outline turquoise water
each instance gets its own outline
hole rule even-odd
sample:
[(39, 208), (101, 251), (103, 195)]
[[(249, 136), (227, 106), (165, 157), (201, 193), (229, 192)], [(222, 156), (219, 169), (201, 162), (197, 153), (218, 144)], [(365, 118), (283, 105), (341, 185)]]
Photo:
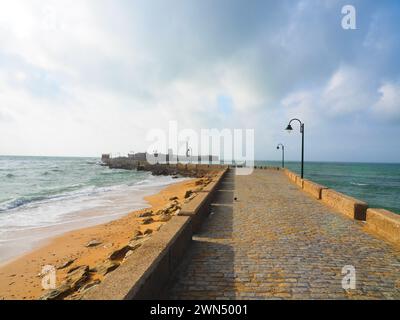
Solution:
[(44, 157), (10, 157), (0, 156), (0, 213), (12, 209), (25, 206), (42, 201), (54, 200), (71, 197), (76, 197), (103, 192), (114, 188), (117, 186), (134, 184), (147, 178), (149, 173), (123, 170), (111, 170), (98, 164), (99, 160), (94, 158), (66, 158)]
[(148, 203), (143, 199), (147, 196), (156, 193), (169, 184), (183, 180), (175, 180), (170, 177), (156, 177), (147, 172), (142, 172), (122, 170), (112, 170), (99, 164), (99, 159), (93, 158), (61, 158), (39, 157), (10, 157), (0, 156), (0, 263), (4, 263), (9, 260), (28, 251), (50, 238), (69, 231), (110, 221), (118, 218), (132, 211), (147, 207)]
[[(386, 208), (400, 215), (400, 164), (386, 164), (376, 163), (372, 164), (366, 163), (338, 163), (316, 162), (305, 162), (304, 174), (305, 178), (326, 186), (351, 196), (367, 202), (370, 207)], [(301, 168), (299, 162), (287, 162), (286, 167), (291, 170), (300, 174)], [(269, 165), (280, 166), (282, 162), (266, 161), (256, 161), (256, 165)]]

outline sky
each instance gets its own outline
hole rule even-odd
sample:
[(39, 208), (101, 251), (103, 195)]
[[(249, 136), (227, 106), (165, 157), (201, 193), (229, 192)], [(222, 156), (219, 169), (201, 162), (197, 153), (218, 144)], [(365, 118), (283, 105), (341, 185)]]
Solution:
[[(285, 143), (287, 160), (299, 160), (301, 138), (297, 123), (289, 136), (284, 130), (290, 119), (296, 117), (305, 123), (306, 161), (400, 162), (400, 2), (396, 0), (367, 1), (363, 0), (259, 0), (186, 0), (82, 0), (15, 0), (0, 2), (0, 155), (96, 156), (110, 152), (114, 154), (146, 150), (149, 143), (146, 139), (149, 128), (168, 129), (168, 121), (177, 121), (179, 128), (255, 129), (255, 159), (279, 160), (280, 152), (275, 148), (278, 143)], [(349, 4), (356, 8), (356, 30), (342, 29), (342, 7)]]

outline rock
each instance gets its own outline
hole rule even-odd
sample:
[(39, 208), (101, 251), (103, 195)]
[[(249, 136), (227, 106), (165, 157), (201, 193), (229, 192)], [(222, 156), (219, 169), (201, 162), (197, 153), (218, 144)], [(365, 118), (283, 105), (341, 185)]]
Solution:
[(151, 229), (147, 229), (144, 231), (144, 235), (149, 235), (153, 233), (153, 230)]
[(151, 217), (153, 215), (153, 211), (147, 211), (139, 215), (140, 218)]
[(59, 270), (64, 269), (68, 267), (73, 264), (76, 260), (77, 259), (71, 259), (58, 266), (57, 269)]
[(171, 216), (167, 214), (164, 214), (160, 216), (158, 220), (158, 221), (163, 222), (169, 222), (167, 221), (171, 220)]
[(194, 185), (199, 186), (204, 184), (204, 181), (203, 180), (199, 180), (194, 183), (196, 184)]
[(60, 300), (66, 297), (73, 292), (72, 288), (68, 284), (64, 284), (59, 287), (53, 290), (51, 290), (47, 292), (38, 299), (40, 300)]
[(109, 259), (114, 261), (117, 260), (121, 260), (126, 256), (127, 252), (131, 250), (131, 246), (128, 245), (123, 247), (122, 248), (117, 250), (110, 254)]
[(82, 266), (73, 271), (68, 273), (67, 278), (64, 282), (64, 284), (69, 285), (72, 289), (76, 290), (83, 286), (83, 285), (89, 278), (89, 267), (87, 266)]
[(92, 240), (86, 244), (86, 247), (91, 248), (89, 247), (94, 247), (98, 246), (102, 244), (102, 242), (98, 240)]
[(178, 176), (173, 176), (172, 179), (178, 179), (180, 177)]
[(142, 224), (145, 225), (150, 224), (154, 222), (153, 218), (146, 218), (142, 220)]
[(190, 197), (193, 193), (193, 191), (191, 190), (187, 190), (189, 191), (186, 191), (184, 198), (186, 199)]
[(137, 230), (136, 230), (133, 235), (132, 240), (136, 240), (140, 239), (143, 235), (143, 233), (141, 231)]
[(91, 289), (92, 288), (100, 284), (102, 282), (98, 279), (97, 279), (92, 282), (86, 284), (79, 289), (79, 293), (83, 294), (84, 293), (85, 293)]
[(172, 201), (178, 200), (179, 198), (175, 196), (175, 197), (170, 198), (169, 200)]
[(135, 251), (133, 250), (131, 250), (127, 252), (123, 260), (124, 261), (131, 255), (133, 255), (131, 254)]
[[(133, 251), (137, 249), (145, 242), (150, 238), (148, 237), (144, 238), (143, 238), (139, 240), (134, 240), (129, 242), (128, 247), (129, 247), (129, 251)], [(126, 257), (126, 254), (125, 255)]]
[(103, 276), (104, 276), (118, 268), (120, 265), (120, 263), (114, 261), (106, 260), (106, 261), (99, 265), (94, 268), (93, 271), (98, 273)]

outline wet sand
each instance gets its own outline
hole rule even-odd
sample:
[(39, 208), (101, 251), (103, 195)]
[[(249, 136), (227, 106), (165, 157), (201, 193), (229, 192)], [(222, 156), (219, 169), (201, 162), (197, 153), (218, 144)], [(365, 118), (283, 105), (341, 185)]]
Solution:
[[(196, 184), (199, 179), (193, 179), (170, 185), (157, 194), (145, 197), (151, 208), (135, 211), (123, 217), (108, 223), (69, 232), (50, 240), (48, 243), (19, 258), (7, 264), (0, 266), (0, 299), (38, 299), (47, 291), (42, 288), (42, 281), (41, 270), (45, 265), (60, 266), (71, 260), (75, 261), (66, 268), (57, 270), (57, 285), (66, 279), (67, 272), (72, 268), (85, 265), (91, 268), (106, 260), (111, 253), (127, 244), (137, 230), (143, 232), (156, 232), (164, 224), (169, 222), (159, 222), (155, 216), (153, 223), (145, 225), (141, 224), (143, 219), (138, 217), (142, 213), (151, 210), (155, 212), (162, 209), (171, 202), (170, 198), (177, 197), (179, 202), (183, 203), (186, 191), (198, 188)], [(88, 248), (86, 245), (93, 240), (100, 242), (97, 246)], [(103, 280), (100, 275), (95, 275), (95, 279)]]

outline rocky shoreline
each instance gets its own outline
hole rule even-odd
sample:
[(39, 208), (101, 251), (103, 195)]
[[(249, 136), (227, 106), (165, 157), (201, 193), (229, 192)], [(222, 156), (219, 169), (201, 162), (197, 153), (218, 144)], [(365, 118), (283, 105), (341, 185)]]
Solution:
[[(159, 231), (163, 224), (167, 223), (174, 215), (178, 215), (182, 207), (182, 205), (189, 202), (196, 197), (198, 193), (212, 181), (213, 175), (209, 173), (201, 178), (195, 181), (192, 188), (185, 191), (181, 197), (173, 196), (169, 198), (166, 205), (160, 209), (156, 210), (151, 209), (145, 210), (141, 210), (137, 215), (138, 227), (132, 231), (132, 236), (128, 243), (112, 250), (109, 254), (106, 259), (94, 266), (86, 265), (77, 265), (75, 259), (69, 259), (60, 264), (57, 270), (68, 269), (65, 278), (57, 288), (46, 292), (38, 299), (45, 300), (76, 299), (80, 299), (87, 291), (100, 284), (107, 275), (116, 270), (125, 262), (128, 257), (144, 243), (151, 238), (153, 233)], [(85, 245), (88, 248), (95, 248), (104, 244), (98, 239), (93, 239)], [(178, 172), (194, 173), (191, 171), (185, 171), (179, 170)]]

